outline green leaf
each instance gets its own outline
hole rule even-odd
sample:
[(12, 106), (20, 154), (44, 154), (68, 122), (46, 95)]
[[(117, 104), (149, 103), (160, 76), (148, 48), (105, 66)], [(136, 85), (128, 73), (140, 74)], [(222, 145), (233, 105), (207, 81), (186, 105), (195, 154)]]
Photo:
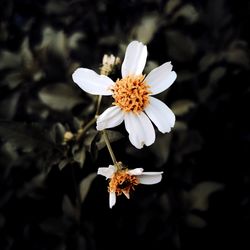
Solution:
[(39, 126), (34, 124), (30, 125), (16, 122), (0, 121), (0, 137), (5, 140), (11, 143), (17, 147), (19, 147), (28, 151), (35, 148), (46, 149), (54, 147), (54, 145), (44, 130), (42, 130)]
[(72, 149), (72, 152), (74, 161), (78, 162), (79, 163), (81, 168), (83, 167), (86, 157), (86, 148), (84, 146), (80, 146), (77, 144), (78, 145), (74, 145)]
[(190, 129), (186, 130), (184, 126), (184, 128), (180, 130), (178, 130), (178, 138), (176, 138), (175, 143), (176, 151), (177, 149), (178, 154), (175, 154), (174, 156), (178, 162), (181, 162), (182, 161), (184, 156), (194, 152), (197, 152), (201, 150), (204, 142), (204, 138), (201, 135), (199, 131)]
[(79, 91), (77, 91), (77, 89), (70, 85), (68, 85), (61, 83), (56, 83), (56, 84), (45, 86), (38, 94), (41, 101), (48, 106), (53, 109), (59, 111), (70, 110), (76, 105), (82, 102), (83, 101), (81, 97), (79, 95)]
[(248, 50), (246, 45), (244, 44), (243, 43), (240, 47), (240, 44), (234, 43), (236, 44), (232, 44), (228, 51), (225, 52), (223, 56), (227, 62), (228, 61), (230, 63), (239, 65), (248, 69), (250, 68), (249, 64), (250, 62), (250, 58)]
[(56, 146), (52, 141), (48, 134), (36, 124), (27, 124), (15, 122), (0, 121), (0, 138), (5, 141), (9, 142), (11, 144), (17, 149), (22, 149), (22, 151), (28, 153), (29, 157), (36, 157), (36, 165), (48, 171), (53, 164), (57, 164), (63, 153), (60, 147)]
[(208, 209), (209, 201), (209, 197), (211, 194), (224, 188), (224, 185), (220, 183), (209, 181), (205, 181), (198, 184), (191, 190), (189, 194), (189, 198), (191, 202), (191, 209), (202, 210), (200, 211), (205, 211)]
[(186, 222), (188, 225), (188, 226), (199, 229), (199, 228), (203, 228), (205, 227), (207, 223), (206, 222), (204, 219), (194, 214), (190, 213), (191, 214), (188, 214), (186, 218)]
[(189, 112), (189, 110), (195, 106), (195, 103), (193, 101), (186, 99), (182, 99), (184, 100), (179, 100), (173, 103), (171, 107), (171, 108), (175, 115), (179, 115), (177, 116), (183, 115)]
[(90, 174), (80, 182), (80, 196), (81, 202), (85, 202), (84, 201), (87, 195), (91, 185), (93, 181), (97, 175), (96, 173), (92, 173)]
[(89, 130), (88, 130), (84, 136), (84, 144), (87, 150), (88, 151), (90, 152), (91, 151), (91, 147), (93, 143), (93, 139), (94, 141), (98, 135), (99, 137), (99, 132), (97, 130), (91, 129)]
[(178, 31), (171, 30), (173, 31), (167, 31), (166, 33), (166, 37), (168, 45), (168, 52), (170, 57), (178, 61), (182, 62), (186, 62), (191, 60), (194, 56), (196, 52), (196, 45), (194, 41), (190, 37), (183, 34)]
[(154, 35), (160, 27), (159, 22), (159, 16), (155, 14), (150, 14), (152, 15), (147, 15), (142, 18), (137, 26), (136, 25), (134, 29), (132, 32), (132, 36), (136, 38), (135, 39), (140, 41), (144, 43), (145, 44), (149, 43), (152, 39)]
[(99, 149), (98, 150), (97, 144), (100, 139), (101, 135), (101, 133), (97, 133), (95, 137), (93, 139), (90, 146), (90, 154), (91, 152), (92, 161), (96, 161), (98, 157), (98, 153)]
[(0, 52), (0, 69), (10, 69), (18, 67), (21, 63), (21, 58), (19, 54), (15, 53), (5, 50), (4, 50)]
[[(121, 139), (124, 137), (121, 133), (117, 131), (107, 130), (106, 130), (110, 143), (112, 143)], [(98, 150), (100, 150), (107, 146), (106, 145), (103, 134), (101, 132), (101, 137), (99, 139), (96, 143)]]
[(167, 1), (165, 8), (165, 10), (166, 14), (170, 14), (181, 4), (181, 0), (171, 0)]
[(184, 131), (188, 129), (187, 123), (185, 122), (180, 121), (176, 121), (176, 122), (173, 129), (176, 131)]
[(209, 77), (209, 84), (215, 84), (219, 82), (223, 77), (226, 74), (227, 70), (225, 67), (218, 67), (214, 69), (211, 73)]
[(167, 160), (169, 156), (171, 142), (172, 136), (172, 134), (159, 134), (156, 141), (151, 147), (152, 152), (156, 155), (157, 159), (157, 161), (155, 161), (155, 167), (159, 167), (163, 165)]
[(22, 198), (28, 195), (31, 196), (36, 196), (36, 194), (35, 190), (44, 186), (44, 183), (46, 179), (47, 175), (45, 172), (41, 172), (33, 177), (29, 182), (25, 183), (25, 184), (16, 194), (18, 198)]
[(40, 226), (41, 230), (48, 234), (55, 235), (61, 237), (63, 237), (66, 233), (67, 229), (67, 225), (65, 225), (65, 223), (62, 219), (61, 217), (48, 217), (50, 218), (46, 218), (41, 224), (40, 222), (39, 228)]
[(77, 214), (77, 211), (75, 207), (72, 203), (68, 196), (66, 195), (64, 195), (62, 203), (62, 210), (64, 213), (65, 214), (70, 217), (75, 219)]
[[(16, 110), (20, 95), (19, 93), (14, 93), (16, 94), (13, 94), (7, 98), (0, 101), (0, 116), (2, 119), (6, 119), (8, 120), (12, 119), (16, 112)], [(6, 107), (8, 107), (8, 112), (6, 112)]]
[(3, 81), (3, 82), (6, 86), (7, 84), (10, 89), (14, 89), (22, 83), (23, 79), (23, 73), (18, 71), (12, 71), (10, 74), (6, 75)]
[(37, 47), (38, 50), (48, 50), (53, 52), (60, 56), (64, 57), (64, 58), (68, 56), (68, 50), (69, 52), (67, 38), (63, 30), (57, 31), (52, 28), (47, 26), (47, 27), (44, 28), (42, 34), (42, 38), (41, 45), (40, 43)]
[(60, 123), (57, 123), (53, 125), (52, 129), (50, 135), (51, 133), (51, 138), (53, 139), (54, 143), (59, 144), (61, 144), (62, 143), (64, 139), (64, 135), (66, 131), (65, 127)]
[(201, 59), (199, 63), (199, 67), (201, 72), (204, 72), (205, 71), (214, 64), (218, 61), (220, 60), (220, 56), (217, 54), (212, 53), (208, 52), (210, 53), (205, 54)]
[(85, 39), (86, 37), (87, 36), (83, 33), (79, 32), (77, 32), (73, 33), (69, 38), (68, 41), (68, 45), (70, 49), (77, 49), (80, 43), (80, 41)]
[(59, 170), (61, 170), (65, 167), (68, 166), (66, 165), (70, 163), (70, 160), (68, 159), (64, 159), (60, 161), (58, 165)]
[(189, 24), (191, 24), (197, 21), (199, 17), (199, 13), (197, 11), (194, 7), (194, 6), (190, 4), (186, 4), (175, 13), (173, 19), (176, 20), (180, 18), (182, 18)]

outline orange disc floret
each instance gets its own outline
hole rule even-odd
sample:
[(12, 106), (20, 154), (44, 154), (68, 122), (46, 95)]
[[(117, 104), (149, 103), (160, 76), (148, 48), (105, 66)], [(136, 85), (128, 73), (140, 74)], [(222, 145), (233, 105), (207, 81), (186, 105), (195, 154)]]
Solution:
[(118, 195), (120, 195), (123, 193), (128, 193), (132, 190), (130, 189), (134, 190), (134, 186), (138, 185), (139, 183), (139, 181), (137, 177), (133, 175), (128, 174), (128, 171), (126, 170), (118, 170), (118, 171), (114, 173), (110, 180), (108, 190), (110, 192), (114, 192)]
[(127, 76), (121, 79), (118, 79), (112, 88), (113, 92), (113, 97), (115, 100), (113, 104), (119, 106), (123, 111), (128, 112), (133, 111), (131, 112), (138, 113), (142, 111), (143, 111), (146, 106), (147, 106), (149, 102), (150, 86), (144, 81), (145, 75), (138, 75), (136, 76)]

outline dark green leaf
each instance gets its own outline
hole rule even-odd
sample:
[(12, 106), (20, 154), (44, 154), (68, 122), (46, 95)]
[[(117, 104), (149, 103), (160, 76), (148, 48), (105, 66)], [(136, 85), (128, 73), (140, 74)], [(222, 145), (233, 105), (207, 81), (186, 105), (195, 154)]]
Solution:
[(51, 132), (51, 137), (53, 140), (55, 144), (62, 144), (62, 143), (64, 140), (64, 135), (66, 131), (64, 126), (60, 123), (57, 123), (53, 125)]
[(175, 102), (174, 102), (171, 107), (171, 108), (175, 115), (180, 115), (178, 116), (183, 115), (190, 111), (189, 110), (195, 106), (195, 103), (193, 101), (189, 100), (179, 100)]
[(198, 184), (191, 190), (189, 194), (189, 198), (191, 203), (191, 209), (194, 209), (204, 211), (208, 209), (209, 203), (209, 196), (213, 193), (217, 191), (222, 190), (224, 187), (225, 186), (221, 183), (213, 182), (209, 181), (205, 181)]
[[(106, 130), (108, 138), (109, 138), (110, 143), (116, 142), (117, 141), (123, 138), (124, 136), (119, 132), (110, 130)], [(101, 133), (100, 139), (99, 137), (96, 143), (98, 150), (99, 150), (103, 149), (106, 145), (103, 134)]]
[(72, 109), (74, 106), (82, 102), (83, 101), (81, 97), (79, 95), (79, 91), (77, 91), (77, 89), (70, 85), (68, 85), (61, 83), (56, 83), (56, 84), (45, 86), (39, 93), (39, 97), (42, 102), (47, 105), (51, 108), (55, 110), (61, 111), (68, 110)]
[(83, 146), (79, 146), (81, 145), (77, 144), (73, 146), (72, 151), (74, 161), (78, 162), (80, 165), (80, 167), (83, 167), (85, 161), (86, 155), (86, 148)]
[(85, 178), (81, 181), (80, 185), (79, 189), (80, 187), (80, 194), (81, 200), (83, 203), (87, 195), (91, 185), (93, 181), (97, 175), (96, 173), (92, 173), (90, 174)]
[(178, 61), (183, 62), (190, 61), (194, 56), (196, 52), (196, 45), (194, 41), (188, 36), (181, 33), (177, 31), (168, 31), (167, 33), (166, 31), (166, 36), (168, 48), (168, 52), (171, 58), (172, 58)]
[(49, 149), (54, 147), (54, 145), (50, 139), (48, 135), (39, 125), (30, 125), (22, 123), (14, 122), (1, 121), (0, 124), (0, 137), (16, 146), (26, 150), (29, 151), (35, 148), (39, 148), (41, 150), (49, 150)]

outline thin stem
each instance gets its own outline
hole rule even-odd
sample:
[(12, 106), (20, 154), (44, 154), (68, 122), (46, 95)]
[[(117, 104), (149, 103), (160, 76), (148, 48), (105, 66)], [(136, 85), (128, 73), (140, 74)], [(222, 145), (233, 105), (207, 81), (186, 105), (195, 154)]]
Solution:
[(93, 118), (83, 127), (82, 132), (83, 133), (87, 131), (96, 121), (96, 118), (95, 117)]
[[(114, 153), (111, 146), (106, 130), (103, 130), (103, 134), (105, 143), (107, 147), (113, 162), (115, 166), (117, 165), (117, 161)], [(98, 96), (97, 105), (95, 118), (97, 119), (98, 115), (99, 115), (101, 100), (102, 100), (102, 96), (100, 95)]]
[(106, 130), (103, 130), (104, 141), (105, 141), (107, 147), (113, 162), (115, 166), (117, 165), (117, 161), (113, 151), (110, 143), (109, 140)]
[(97, 101), (96, 108), (96, 112), (95, 117), (90, 120), (82, 129), (80, 136), (79, 134), (78, 140), (82, 138), (85, 132), (95, 123), (97, 118), (99, 114), (101, 101), (102, 100), (102, 96), (100, 95), (99, 94)]
[(102, 98), (102, 97), (103, 96), (99, 95), (97, 100), (97, 104), (95, 117), (98, 117), (100, 110), (100, 106)]
[(83, 139), (82, 138), (87, 130), (95, 123), (97, 118), (95, 117), (91, 119), (82, 129), (78, 137), (77, 136), (77, 140)]

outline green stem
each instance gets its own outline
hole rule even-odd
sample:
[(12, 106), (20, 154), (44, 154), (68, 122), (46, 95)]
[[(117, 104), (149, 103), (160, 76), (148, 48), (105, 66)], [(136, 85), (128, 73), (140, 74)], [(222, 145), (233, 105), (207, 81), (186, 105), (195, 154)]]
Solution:
[(92, 118), (82, 129), (81, 132), (77, 138), (77, 140), (81, 140), (83, 137), (86, 131), (95, 123), (97, 118), (96, 117)]
[(99, 94), (97, 101), (96, 108), (96, 112), (95, 117), (90, 120), (83, 128), (80, 135), (79, 134), (78, 140), (82, 139), (82, 138), (85, 133), (96, 121), (99, 114), (101, 101), (102, 100), (102, 96), (100, 95)]
[(82, 133), (84, 133), (96, 122), (96, 118), (95, 117), (91, 119), (83, 128)]
[(105, 141), (107, 147), (113, 162), (115, 166), (117, 165), (117, 161), (113, 151), (110, 143), (109, 140), (106, 130), (103, 130), (104, 141)]
[(100, 109), (100, 105), (102, 100), (102, 96), (100, 95), (99, 94), (97, 101), (97, 106), (96, 104), (97, 108), (96, 106), (96, 112), (95, 117), (97, 118), (99, 115)]
[[(108, 149), (110, 155), (115, 166), (117, 166), (117, 161), (114, 153), (111, 146), (106, 130), (103, 130), (103, 135), (105, 143)], [(100, 96), (99, 94), (97, 101), (97, 105), (95, 118), (97, 119), (98, 115), (99, 117), (100, 106), (102, 98), (101, 94)]]

